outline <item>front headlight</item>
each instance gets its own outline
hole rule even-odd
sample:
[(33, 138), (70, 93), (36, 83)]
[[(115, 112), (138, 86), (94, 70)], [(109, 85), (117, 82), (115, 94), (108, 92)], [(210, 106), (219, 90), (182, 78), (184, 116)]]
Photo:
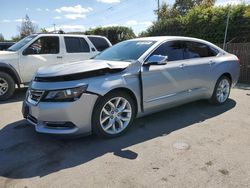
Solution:
[(83, 86), (81, 86), (79, 87), (66, 89), (56, 90), (46, 91), (44, 96), (41, 101), (44, 102), (70, 102), (78, 100), (81, 96), (87, 89), (87, 85)]

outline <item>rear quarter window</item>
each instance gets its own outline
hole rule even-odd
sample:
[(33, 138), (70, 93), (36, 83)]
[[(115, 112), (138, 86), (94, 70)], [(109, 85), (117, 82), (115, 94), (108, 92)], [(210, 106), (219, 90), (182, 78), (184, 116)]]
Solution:
[(88, 38), (93, 44), (97, 50), (101, 52), (101, 51), (105, 50), (105, 49), (110, 47), (107, 41), (105, 41), (107, 40), (101, 37), (93, 37), (89, 36)]
[(219, 52), (218, 50), (206, 44), (198, 42), (194, 42), (189, 41), (185, 42), (185, 51), (184, 58), (187, 59), (198, 58), (207, 57), (211, 57), (216, 56)]

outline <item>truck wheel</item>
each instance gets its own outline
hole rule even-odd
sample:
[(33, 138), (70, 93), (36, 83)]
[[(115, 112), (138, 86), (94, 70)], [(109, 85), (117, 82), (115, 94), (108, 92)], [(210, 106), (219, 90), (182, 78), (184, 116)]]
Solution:
[(135, 107), (133, 99), (126, 93), (119, 91), (116, 92), (108, 94), (102, 98), (101, 99), (95, 107), (93, 112), (92, 119), (92, 126), (93, 132), (99, 136), (109, 138), (111, 138), (119, 136), (125, 133), (131, 125), (135, 117)]
[(15, 83), (12, 77), (8, 74), (4, 72), (0, 72), (0, 101), (5, 100), (6, 100), (12, 96), (15, 90)]

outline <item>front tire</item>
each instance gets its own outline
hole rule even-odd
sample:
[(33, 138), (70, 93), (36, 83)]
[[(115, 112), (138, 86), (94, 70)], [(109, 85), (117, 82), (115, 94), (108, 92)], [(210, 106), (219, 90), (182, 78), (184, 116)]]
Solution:
[(221, 76), (216, 83), (213, 94), (210, 100), (210, 103), (217, 105), (221, 105), (224, 104), (227, 100), (229, 96), (231, 88), (231, 80), (226, 76)]
[(92, 129), (95, 134), (99, 136), (104, 137), (110, 138), (117, 137), (123, 134), (128, 130), (132, 123), (135, 117), (135, 106), (134, 101), (130, 95), (124, 92), (120, 91), (115, 91), (117, 92), (110, 93), (106, 95), (98, 101), (97, 102), (94, 109), (92, 117)]
[(0, 72), (0, 101), (6, 100), (10, 98), (13, 94), (15, 90), (15, 83), (12, 77), (8, 74), (4, 72)]

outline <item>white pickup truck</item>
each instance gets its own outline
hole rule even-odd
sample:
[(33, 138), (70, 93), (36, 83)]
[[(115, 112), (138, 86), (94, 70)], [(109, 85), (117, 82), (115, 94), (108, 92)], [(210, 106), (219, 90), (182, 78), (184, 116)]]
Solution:
[(33, 34), (21, 40), (12, 46), (6, 51), (0, 51), (0, 100), (5, 100), (11, 97), (15, 90), (15, 85), (20, 86), (21, 83), (25, 85), (30, 82), (34, 74), (39, 67), (46, 66), (63, 63), (68, 63), (88, 59), (94, 56), (101, 51), (111, 46), (111, 44), (107, 38), (101, 36), (89, 35), (56, 34)]

